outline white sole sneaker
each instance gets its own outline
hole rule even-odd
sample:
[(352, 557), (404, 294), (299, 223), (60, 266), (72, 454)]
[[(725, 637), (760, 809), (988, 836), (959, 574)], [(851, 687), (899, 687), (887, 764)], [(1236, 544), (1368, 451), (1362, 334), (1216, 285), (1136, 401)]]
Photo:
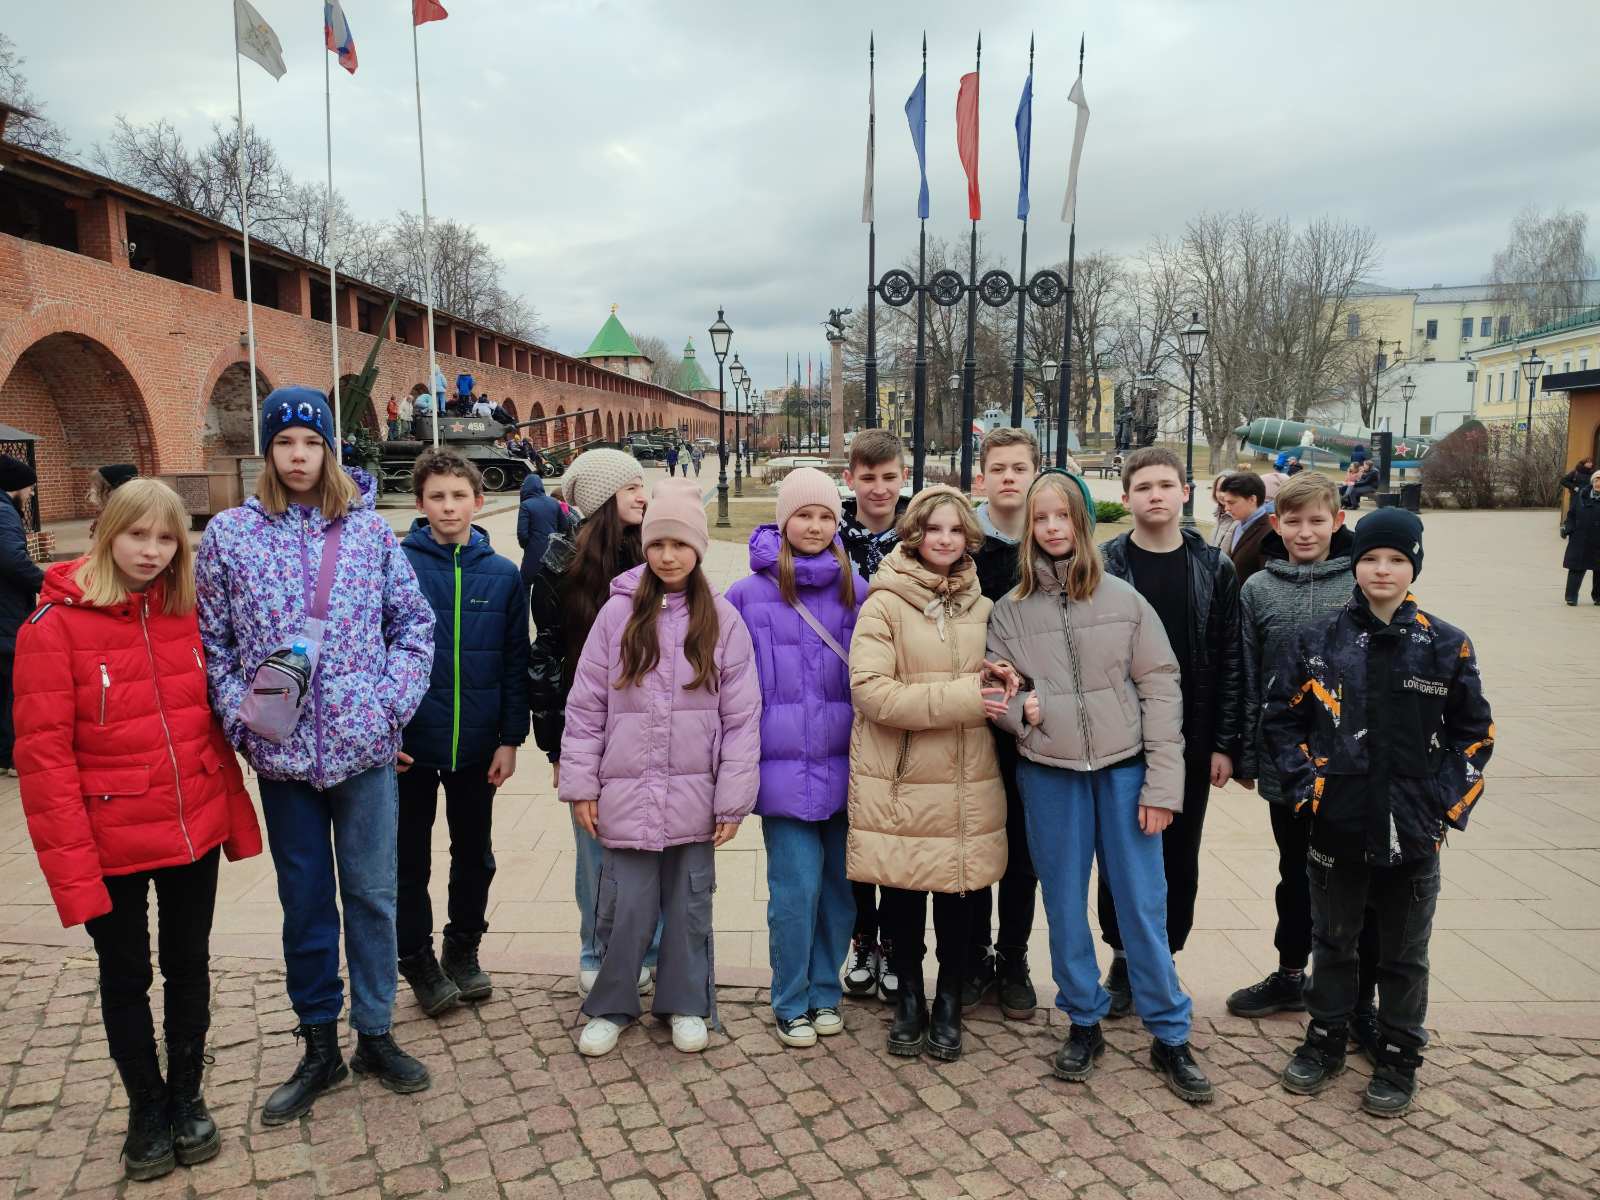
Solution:
[(703, 1051), (708, 1043), (708, 1033), (704, 1018), (692, 1015), (674, 1014), (669, 1017), (674, 1047), (682, 1053), (697, 1053)]
[(580, 997), (586, 997), (590, 994), (598, 976), (598, 969), (592, 970), (580, 969), (577, 975), (577, 989)]
[(837, 1010), (829, 1009), (819, 1009), (811, 1016), (811, 1022), (816, 1034), (820, 1037), (834, 1036), (843, 1032), (846, 1027), (841, 1014)]
[(809, 1022), (787, 1026), (780, 1020), (775, 1027), (776, 1036), (784, 1045), (796, 1048), (808, 1048), (816, 1045), (819, 1031)]
[(587, 1023), (578, 1041), (578, 1049), (582, 1055), (594, 1057), (601, 1056), (610, 1052), (616, 1046), (622, 1027), (606, 1018), (592, 1018)]

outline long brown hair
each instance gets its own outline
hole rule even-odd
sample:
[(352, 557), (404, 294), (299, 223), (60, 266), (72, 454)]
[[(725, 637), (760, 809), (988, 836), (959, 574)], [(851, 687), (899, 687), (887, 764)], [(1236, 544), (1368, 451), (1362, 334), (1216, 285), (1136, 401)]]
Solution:
[(600, 609), (609, 595), (609, 585), (614, 576), (644, 561), (640, 544), (640, 527), (626, 525), (621, 519), (614, 499), (600, 507), (596, 513), (582, 522), (574, 539), (574, 557), (563, 577), (561, 596), (565, 609), (563, 625), (571, 658), (575, 660), (581, 652)]
[(1045, 553), (1034, 540), (1033, 533), (1037, 495), (1048, 487), (1061, 495), (1067, 508), (1073, 533), (1073, 548), (1064, 586), (1067, 595), (1074, 601), (1085, 601), (1093, 595), (1103, 576), (1103, 564), (1099, 550), (1093, 540), (1093, 532), (1082, 490), (1058, 470), (1049, 470), (1036, 477), (1027, 494), (1024, 534), (1019, 553), (1019, 581), (1013, 593), (1019, 600), (1028, 597), (1037, 585), (1038, 566), (1035, 558)]
[[(340, 465), (332, 448), (326, 447), (317, 491), (318, 497), (317, 507), (324, 520), (331, 521), (344, 517), (360, 498), (360, 491), (354, 480)], [(282, 515), (289, 506), (288, 491), (275, 471), (271, 443), (264, 449), (262, 469), (257, 481), (255, 494), (263, 509), (273, 516)]]
[[(792, 606), (799, 604), (793, 549), (787, 538), (780, 533), (780, 548), (777, 566), (777, 583), (781, 598)], [(835, 540), (828, 548), (840, 566), (840, 601), (847, 610), (853, 610), (856, 600), (854, 567), (839, 542)]]
[[(621, 675), (615, 686), (618, 690), (639, 684), (659, 664), (660, 650), (657, 632), (657, 621), (666, 594), (660, 579), (647, 567), (642, 573), (634, 597), (632, 612), (621, 639)], [(689, 617), (684, 647), (685, 656), (696, 673), (684, 690), (694, 690), (704, 687), (714, 693), (718, 690), (718, 672), (715, 651), (720, 633), (720, 624), (710, 586), (697, 562), (685, 583)]]

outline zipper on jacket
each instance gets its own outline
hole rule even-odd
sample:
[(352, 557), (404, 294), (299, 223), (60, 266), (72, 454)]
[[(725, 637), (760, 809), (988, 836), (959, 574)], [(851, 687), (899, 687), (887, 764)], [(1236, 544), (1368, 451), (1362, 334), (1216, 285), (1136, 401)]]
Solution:
[(99, 665), (99, 669), (101, 684), (99, 718), (98, 724), (103, 728), (106, 723), (108, 693), (111, 683), (107, 664), (103, 661)]
[[(316, 787), (322, 776), (322, 736), (319, 699), (320, 693), (320, 671), (312, 673), (311, 681), (311, 702), (313, 725), (313, 741), (314, 763), (312, 785)], [(309, 562), (306, 540), (307, 518), (303, 510), (300, 516), (300, 548), (302, 564), (303, 600), (306, 618), (310, 617), (311, 600), (305, 596), (304, 588), (309, 576)], [(332, 580), (330, 582), (329, 605), (331, 610)]]
[(148, 613), (148, 596), (140, 596), (140, 625), (152, 672), (152, 686), (155, 693), (158, 712), (170, 760), (174, 773), (174, 784), (177, 800), (179, 825), (192, 863), (196, 857), (186, 824), (179, 766), (160, 690), (158, 671), (148, 631), (147, 617)]
[(1092, 771), (1096, 769), (1092, 749), (1090, 720), (1088, 715), (1080, 662), (1077, 654), (1070, 614), (1070, 597), (1064, 587), (1061, 593), (1061, 611), (1065, 641), (1072, 673), (1073, 687), (1076, 695), (1079, 718), (1080, 735), (1082, 739), (1087, 770)]
[[(966, 893), (966, 862), (965, 839), (966, 808), (964, 799), (966, 775), (965, 748), (966, 740), (966, 729), (958, 726), (957, 731), (956, 811), (958, 834), (958, 891), (963, 897)], [(954, 620), (954, 606), (946, 600), (946, 613), (951, 631), (949, 644), (953, 675), (958, 678), (960, 674), (960, 661), (956, 638), (957, 630)]]
[(458, 542), (453, 550), (454, 578), (453, 619), (453, 683), (451, 770), (456, 770), (459, 743), (461, 704), (460, 666), (461, 662), (460, 650), (461, 634), (461, 592), (462, 576), (460, 560), (461, 546)]
[(197, 667), (200, 671), (204, 672), (204, 664), (199, 651), (198, 647), (191, 647), (191, 651), (196, 662)]

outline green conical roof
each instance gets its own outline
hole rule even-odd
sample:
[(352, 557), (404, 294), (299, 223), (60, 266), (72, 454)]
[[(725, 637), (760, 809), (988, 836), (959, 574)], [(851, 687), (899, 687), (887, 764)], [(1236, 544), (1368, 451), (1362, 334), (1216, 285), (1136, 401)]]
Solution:
[(708, 379), (698, 363), (691, 337), (683, 350), (681, 363), (672, 383), (673, 390), (686, 394), (713, 390)]
[(586, 358), (611, 357), (625, 358), (629, 357), (640, 358), (644, 357), (634, 341), (616, 316), (616, 307), (614, 304), (610, 315), (587, 349), (580, 357)]

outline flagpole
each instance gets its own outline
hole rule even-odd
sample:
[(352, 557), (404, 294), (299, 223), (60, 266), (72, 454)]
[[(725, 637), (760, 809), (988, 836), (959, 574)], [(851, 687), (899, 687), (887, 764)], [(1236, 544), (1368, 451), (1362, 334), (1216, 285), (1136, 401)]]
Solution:
[[(1021, 428), (1023, 423), (1024, 359), (1024, 344), (1027, 273), (1028, 218), (1025, 214), (1022, 218), (1021, 243), (1018, 278), (1015, 354), (1013, 359), (1011, 421), (1013, 427)], [(1029, 138), (1031, 148), (1031, 82), (1034, 65), (1034, 38), (1030, 34), (1029, 83), (1029, 101), (1030, 105)], [(1043, 447), (1043, 452), (1048, 453), (1050, 447)]]
[(242, 71), (239, 60), (237, 14), (235, 20), (235, 57), (239, 136), (236, 165), (239, 182), (247, 316), (247, 330), (249, 381), (252, 417), (252, 436), (255, 456), (260, 456), (263, 451), (260, 440), (259, 398), (257, 389), (256, 340), (253, 313), (253, 288), (251, 276), (251, 255), (245, 165), (245, 126), (242, 96)]
[(327, 196), (325, 204), (324, 223), (325, 251), (328, 258), (330, 289), (330, 321), (333, 385), (332, 390), (336, 459), (342, 466), (342, 419), (340, 397), (340, 368), (338, 334), (339, 323), (338, 318), (336, 257), (333, 246), (333, 186), (331, 136), (331, 67), (328, 57), (329, 52), (324, 54), (325, 78), (325, 116), (327, 175)]
[(439, 375), (436, 357), (434, 311), (432, 297), (431, 252), (431, 233), (426, 184), (425, 150), (424, 145), (417, 26), (414, 19), (412, 26), (420, 173), (423, 230), (424, 286), (427, 325), (426, 340), (430, 376), (428, 383), (432, 414), (432, 443), (435, 449), (439, 446), (439, 398), (434, 393), (435, 382)]
[[(1069, 418), (1072, 373), (1071, 368), (1071, 342), (1074, 311), (1074, 272), (1075, 260), (1076, 196), (1074, 192), (1069, 237), (1069, 250), (1065, 302), (1065, 314), (1056, 436), (1055, 466), (1066, 468), (1070, 427)], [(1079, 81), (1083, 77), (1084, 37), (1080, 35)]]
[[(875, 194), (872, 207), (869, 211), (868, 278), (867, 306), (866, 310), (867, 336), (864, 385), (865, 393), (864, 402), (865, 426), (872, 429), (879, 424), (878, 403), (878, 369), (876, 339), (876, 301), (877, 295), (875, 261)], [(875, 37), (869, 33), (869, 171), (874, 168), (873, 156), (875, 152)]]
[[(960, 442), (961, 488), (963, 492), (971, 492), (973, 473), (972, 427), (975, 417), (975, 395), (976, 373), (975, 348), (975, 320), (978, 285), (976, 270), (977, 218), (972, 217), (970, 231), (968, 303), (965, 355), (963, 366)], [(975, 93), (979, 92), (981, 81), (981, 32), (978, 37), (975, 64)], [(974, 176), (977, 176), (977, 132), (974, 128)]]
[[(913, 435), (913, 493), (920, 491), (924, 485), (926, 448), (925, 439), (927, 389), (926, 318), (927, 289), (926, 284), (926, 219), (919, 214), (919, 261), (917, 285), (917, 311), (916, 354), (913, 379), (914, 391)], [(925, 115), (926, 35), (924, 31), (922, 46), (922, 73)]]

